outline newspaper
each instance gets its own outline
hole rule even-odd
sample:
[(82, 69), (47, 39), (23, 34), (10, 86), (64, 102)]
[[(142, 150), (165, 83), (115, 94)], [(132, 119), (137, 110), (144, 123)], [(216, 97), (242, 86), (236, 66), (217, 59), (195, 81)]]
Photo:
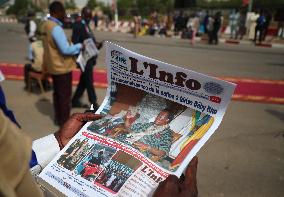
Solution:
[(85, 68), (86, 64), (90, 58), (97, 56), (99, 53), (99, 51), (96, 46), (92, 38), (87, 38), (89, 39), (84, 40), (84, 43), (85, 49), (80, 52), (78, 57), (77, 58), (76, 62), (78, 63), (83, 73), (85, 70)]
[(235, 88), (235, 84), (172, 65), (140, 55), (109, 42), (106, 43), (106, 63), (108, 71), (108, 87), (106, 97), (97, 112), (104, 115), (102, 119), (86, 123), (75, 137), (69, 143), (41, 173), (40, 178), (58, 191), (68, 196), (151, 196), (158, 185), (162, 181), (170, 174), (180, 176), (186, 168), (190, 161), (219, 126)]

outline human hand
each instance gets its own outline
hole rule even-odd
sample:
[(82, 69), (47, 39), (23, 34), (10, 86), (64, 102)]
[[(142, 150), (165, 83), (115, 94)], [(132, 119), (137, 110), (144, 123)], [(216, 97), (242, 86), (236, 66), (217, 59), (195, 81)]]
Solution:
[(180, 197), (197, 197), (198, 193), (196, 176), (197, 170), (198, 159), (195, 155), (191, 161), (188, 166), (185, 172), (185, 176), (180, 178), (177, 178), (177, 177), (173, 175), (169, 175), (166, 180), (160, 183), (153, 196), (156, 197), (162, 196), (165, 197), (173, 197), (171, 196)]
[(104, 41), (100, 42), (96, 42), (96, 46), (99, 51), (102, 47), (103, 45), (103, 43)]
[(54, 134), (59, 144), (61, 150), (62, 149), (65, 147), (65, 146), (71, 139), (81, 128), (85, 122), (92, 121), (99, 119), (103, 116), (100, 115), (91, 113), (74, 113), (60, 129), (55, 133)]
[(81, 51), (84, 51), (86, 47), (84, 43), (82, 43), (81, 46)]

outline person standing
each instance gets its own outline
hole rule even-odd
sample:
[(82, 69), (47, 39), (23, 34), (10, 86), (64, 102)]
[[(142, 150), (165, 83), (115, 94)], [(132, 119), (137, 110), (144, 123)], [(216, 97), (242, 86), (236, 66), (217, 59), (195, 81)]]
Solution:
[(249, 13), (248, 16), (248, 37), (250, 40), (254, 40), (255, 34), (256, 24), (257, 26), (256, 22), (259, 16), (258, 12), (251, 12), (253, 13)]
[(26, 33), (28, 37), (29, 42), (28, 53), (28, 59), (31, 60), (33, 56), (32, 53), (32, 46), (31, 46), (33, 42), (37, 40), (36, 35), (37, 26), (34, 20), (33, 21), (34, 17), (34, 13), (31, 9), (29, 12), (28, 10), (27, 16), (27, 20), (25, 24), (25, 26), (24, 28)]
[(98, 25), (98, 22), (99, 18), (97, 12), (96, 12), (93, 18), (94, 24), (95, 29), (97, 29)]
[(263, 36), (262, 40), (265, 41), (266, 39), (266, 37), (268, 33), (270, 24), (272, 17), (269, 11), (266, 10), (265, 13), (265, 20), (263, 32)]
[(237, 37), (238, 25), (240, 16), (238, 10), (234, 11), (236, 10), (233, 10), (229, 17), (230, 33), (230, 38), (232, 39), (236, 39)]
[(191, 27), (192, 33), (191, 37), (190, 44), (194, 45), (195, 43), (195, 39), (197, 32), (198, 34), (200, 23), (199, 18), (196, 12), (193, 16), (192, 20), (191, 21)]
[(136, 10), (133, 15), (133, 19), (134, 25), (133, 34), (134, 38), (137, 38), (138, 33), (139, 34), (141, 19), (138, 14)]
[(63, 29), (62, 26), (62, 22), (65, 16), (65, 11), (64, 7), (62, 3), (58, 1), (55, 1), (50, 4), (49, 8), (50, 16), (47, 21), (43, 25), (43, 31), (46, 34), (43, 36), (44, 58), (44, 71), (52, 75), (54, 92), (53, 95), (53, 102), (55, 113), (55, 124), (62, 126), (69, 117), (71, 108), (72, 80), (72, 71), (76, 66), (74, 55), (78, 54), (82, 48), (82, 44), (79, 43), (74, 45), (69, 44)]
[(258, 39), (259, 43), (261, 43), (263, 38), (263, 36), (265, 25), (266, 20), (264, 15), (262, 11), (256, 21), (255, 34), (253, 42), (254, 41), (255, 44)]
[(208, 29), (207, 28), (209, 20), (210, 15), (209, 17), (209, 11), (207, 10), (203, 20), (204, 32), (206, 34), (208, 34)]
[[(93, 68), (96, 64), (96, 62), (97, 56), (95, 56), (88, 60), (86, 64), (85, 71), (81, 73), (80, 80), (72, 99), (72, 107), (81, 107), (85, 108), (89, 107), (88, 105), (81, 103), (81, 101), (80, 100), (86, 88), (87, 91), (88, 97), (89, 102), (94, 105), (93, 106), (95, 111), (97, 110), (99, 106), (97, 103), (97, 96), (95, 90), (93, 86)], [(75, 44), (83, 44), (84, 40), (91, 38), (92, 38), (97, 48), (99, 49), (102, 47), (102, 43), (98, 43), (95, 38), (89, 26), (89, 24), (92, 18), (92, 11), (89, 7), (84, 7), (81, 12), (82, 20), (74, 24), (72, 34), (72, 42)]]
[(242, 40), (244, 35), (245, 35), (246, 31), (246, 14), (244, 10), (240, 11), (240, 17), (238, 23), (238, 29), (236, 37), (238, 40), (239, 35), (241, 40)]
[(222, 24), (221, 17), (221, 12), (217, 12), (214, 17), (213, 27), (212, 34), (212, 35), (209, 40), (209, 44), (216, 44), (217, 46), (218, 42), (218, 34), (221, 27), (221, 22)]

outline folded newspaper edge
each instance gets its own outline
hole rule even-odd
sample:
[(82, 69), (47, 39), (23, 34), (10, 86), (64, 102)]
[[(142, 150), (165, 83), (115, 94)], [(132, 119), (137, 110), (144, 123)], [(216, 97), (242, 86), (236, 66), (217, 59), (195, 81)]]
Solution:
[(108, 85), (106, 97), (97, 112), (105, 116), (102, 119), (86, 123), (78, 133), (41, 173), (39, 177), (41, 184), (52, 190), (59, 191), (67, 196), (151, 196), (161, 181), (165, 180), (169, 174), (180, 176), (194, 156), (216, 130), (220, 124), (235, 88), (235, 84), (159, 61), (133, 52), (110, 42), (106, 42), (106, 63), (108, 72)]
[(85, 48), (82, 52), (81, 50), (80, 52), (76, 60), (76, 61), (79, 65), (83, 73), (85, 71), (86, 63), (93, 57), (97, 56), (99, 53), (99, 51), (96, 46), (92, 38), (87, 38), (89, 39), (84, 40), (84, 44)]

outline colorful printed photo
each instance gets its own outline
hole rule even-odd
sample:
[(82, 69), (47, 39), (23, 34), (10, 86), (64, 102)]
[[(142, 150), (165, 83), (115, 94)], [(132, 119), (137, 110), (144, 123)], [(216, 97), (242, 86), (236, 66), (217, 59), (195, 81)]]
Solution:
[(75, 172), (82, 177), (92, 182), (95, 180), (98, 175), (105, 167), (108, 163), (111, 157), (115, 154), (116, 150), (113, 148), (103, 145), (99, 143), (97, 143), (93, 145), (93, 146), (90, 150), (89, 154), (77, 165)]
[(94, 143), (94, 141), (90, 139), (84, 138), (86, 137), (83, 137), (76, 139), (70, 146), (60, 157), (57, 161), (58, 164), (63, 167), (71, 171), (73, 171), (80, 161), (88, 154)]
[(112, 158), (106, 167), (100, 174), (96, 181), (97, 184), (113, 193), (117, 193), (130, 176), (142, 165), (142, 162), (130, 155), (122, 151), (118, 151)]
[[(114, 139), (130, 146), (138, 150), (144, 155), (160, 166), (171, 171), (175, 171), (180, 164), (199, 140), (208, 130), (214, 121), (212, 117), (208, 115), (155, 95), (127, 86), (119, 84), (111, 84), (114, 85), (112, 96), (108, 106), (103, 110), (106, 115), (101, 119), (93, 122), (88, 128), (89, 131)], [(131, 96), (126, 92), (132, 92)]]

